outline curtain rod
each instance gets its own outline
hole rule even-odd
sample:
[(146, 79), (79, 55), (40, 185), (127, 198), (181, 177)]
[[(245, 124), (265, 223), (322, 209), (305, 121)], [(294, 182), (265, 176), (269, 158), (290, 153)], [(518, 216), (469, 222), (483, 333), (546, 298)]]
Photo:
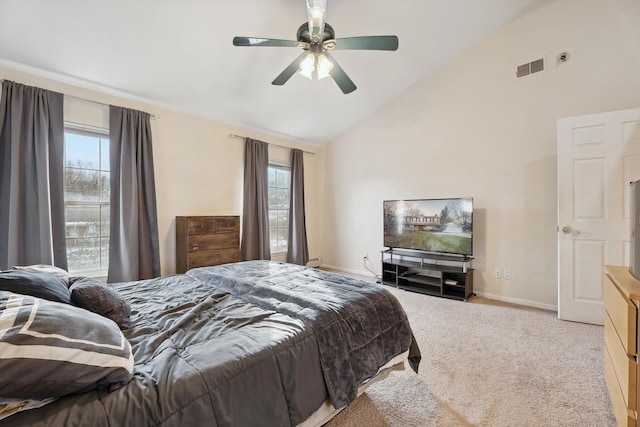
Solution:
[[(231, 138), (245, 139), (248, 137), (246, 137), (232, 133), (231, 133), (228, 135), (230, 139)], [(286, 149), (292, 149), (292, 147), (289, 147), (273, 143), (269, 143), (267, 144), (271, 145)], [(304, 153), (312, 155), (314, 155), (317, 153), (306, 151), (307, 150), (302, 150), (303, 152)]]
[[(64, 94), (62, 94), (66, 97), (86, 102), (92, 103), (103, 106), (109, 106), (110, 104), (105, 103), (85, 98), (72, 95)], [(154, 114), (148, 113), (150, 117), (151, 120), (159, 119), (159, 116)]]
[[(78, 100), (95, 104), (103, 106), (107, 106), (111, 105), (101, 102), (73, 95), (63, 94), (64, 97), (66, 97)], [(159, 116), (154, 114), (146, 113), (150, 115), (150, 119), (159, 119)], [(0, 83), (2, 83), (6, 81), (12, 82), (13, 81), (2, 79), (0, 79)]]

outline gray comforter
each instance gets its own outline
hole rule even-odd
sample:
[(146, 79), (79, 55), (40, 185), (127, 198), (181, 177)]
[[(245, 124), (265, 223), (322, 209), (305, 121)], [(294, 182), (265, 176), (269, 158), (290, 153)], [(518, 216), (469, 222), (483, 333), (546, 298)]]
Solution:
[(66, 396), (43, 407), (22, 412), (0, 421), (0, 426), (202, 426), (294, 426), (305, 420), (330, 396), (337, 408), (354, 399), (358, 385), (375, 374), (389, 359), (410, 349), (410, 361), (416, 370), (420, 357), (404, 312), (395, 298), (379, 286), (312, 269), (277, 263), (258, 261), (191, 270), (188, 274), (113, 285), (132, 306), (131, 328), (124, 332), (133, 349), (135, 361), (133, 381), (113, 392), (98, 391)]
[(280, 312), (301, 320), (313, 328), (317, 337), (324, 376), (333, 404), (338, 409), (356, 399), (358, 386), (376, 374), (379, 368), (391, 358), (409, 349), (409, 361), (413, 369), (417, 371), (421, 356), (404, 311), (397, 300), (380, 286), (340, 275), (290, 264), (267, 261), (250, 261), (211, 267), (206, 267), (190, 270), (187, 274), (231, 294), (263, 308)]
[(303, 421), (328, 398), (319, 363), (318, 348), (314, 332), (302, 322), (285, 315), (249, 304), (225, 292), (216, 290), (189, 276), (179, 275), (144, 281), (117, 284), (116, 289), (132, 306), (132, 327), (124, 332), (134, 351), (135, 364), (133, 380), (123, 387), (110, 393), (97, 391), (66, 396), (43, 407), (22, 412), (0, 421), (0, 426), (147, 426), (293, 426)]

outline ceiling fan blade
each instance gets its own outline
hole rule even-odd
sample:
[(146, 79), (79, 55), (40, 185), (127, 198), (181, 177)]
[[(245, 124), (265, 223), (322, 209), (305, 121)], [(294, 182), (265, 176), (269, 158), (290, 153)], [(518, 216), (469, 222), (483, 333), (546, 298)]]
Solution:
[(367, 36), (343, 38), (335, 39), (335, 50), (383, 50), (394, 51), (398, 49), (398, 36), (388, 35), (390, 36)]
[(333, 65), (333, 67), (330, 73), (332, 77), (344, 94), (350, 93), (356, 90), (357, 87), (335, 60), (328, 52), (323, 53), (326, 55)]
[(233, 37), (233, 46), (256, 46), (279, 47), (299, 47), (300, 43), (296, 41), (288, 40), (272, 39), (264, 38), (242, 37)]
[(273, 80), (272, 85), (284, 85), (299, 69), (302, 62), (307, 54), (306, 50), (298, 57), (286, 68)]

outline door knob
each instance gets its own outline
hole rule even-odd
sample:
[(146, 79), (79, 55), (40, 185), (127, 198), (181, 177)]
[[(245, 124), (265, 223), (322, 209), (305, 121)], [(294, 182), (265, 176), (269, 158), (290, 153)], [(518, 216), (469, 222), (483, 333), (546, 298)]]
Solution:
[(573, 228), (569, 226), (565, 226), (562, 228), (562, 232), (566, 234), (571, 234), (576, 235), (580, 234), (580, 231), (572, 229)]

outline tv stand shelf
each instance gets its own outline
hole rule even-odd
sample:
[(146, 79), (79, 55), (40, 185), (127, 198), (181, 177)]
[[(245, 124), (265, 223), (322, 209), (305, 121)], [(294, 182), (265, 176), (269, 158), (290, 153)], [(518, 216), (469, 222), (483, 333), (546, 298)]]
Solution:
[(388, 285), (414, 292), (466, 301), (469, 297), (473, 296), (473, 278), (472, 257), (441, 254), (422, 253), (415, 251), (388, 249), (382, 251), (382, 283)]

